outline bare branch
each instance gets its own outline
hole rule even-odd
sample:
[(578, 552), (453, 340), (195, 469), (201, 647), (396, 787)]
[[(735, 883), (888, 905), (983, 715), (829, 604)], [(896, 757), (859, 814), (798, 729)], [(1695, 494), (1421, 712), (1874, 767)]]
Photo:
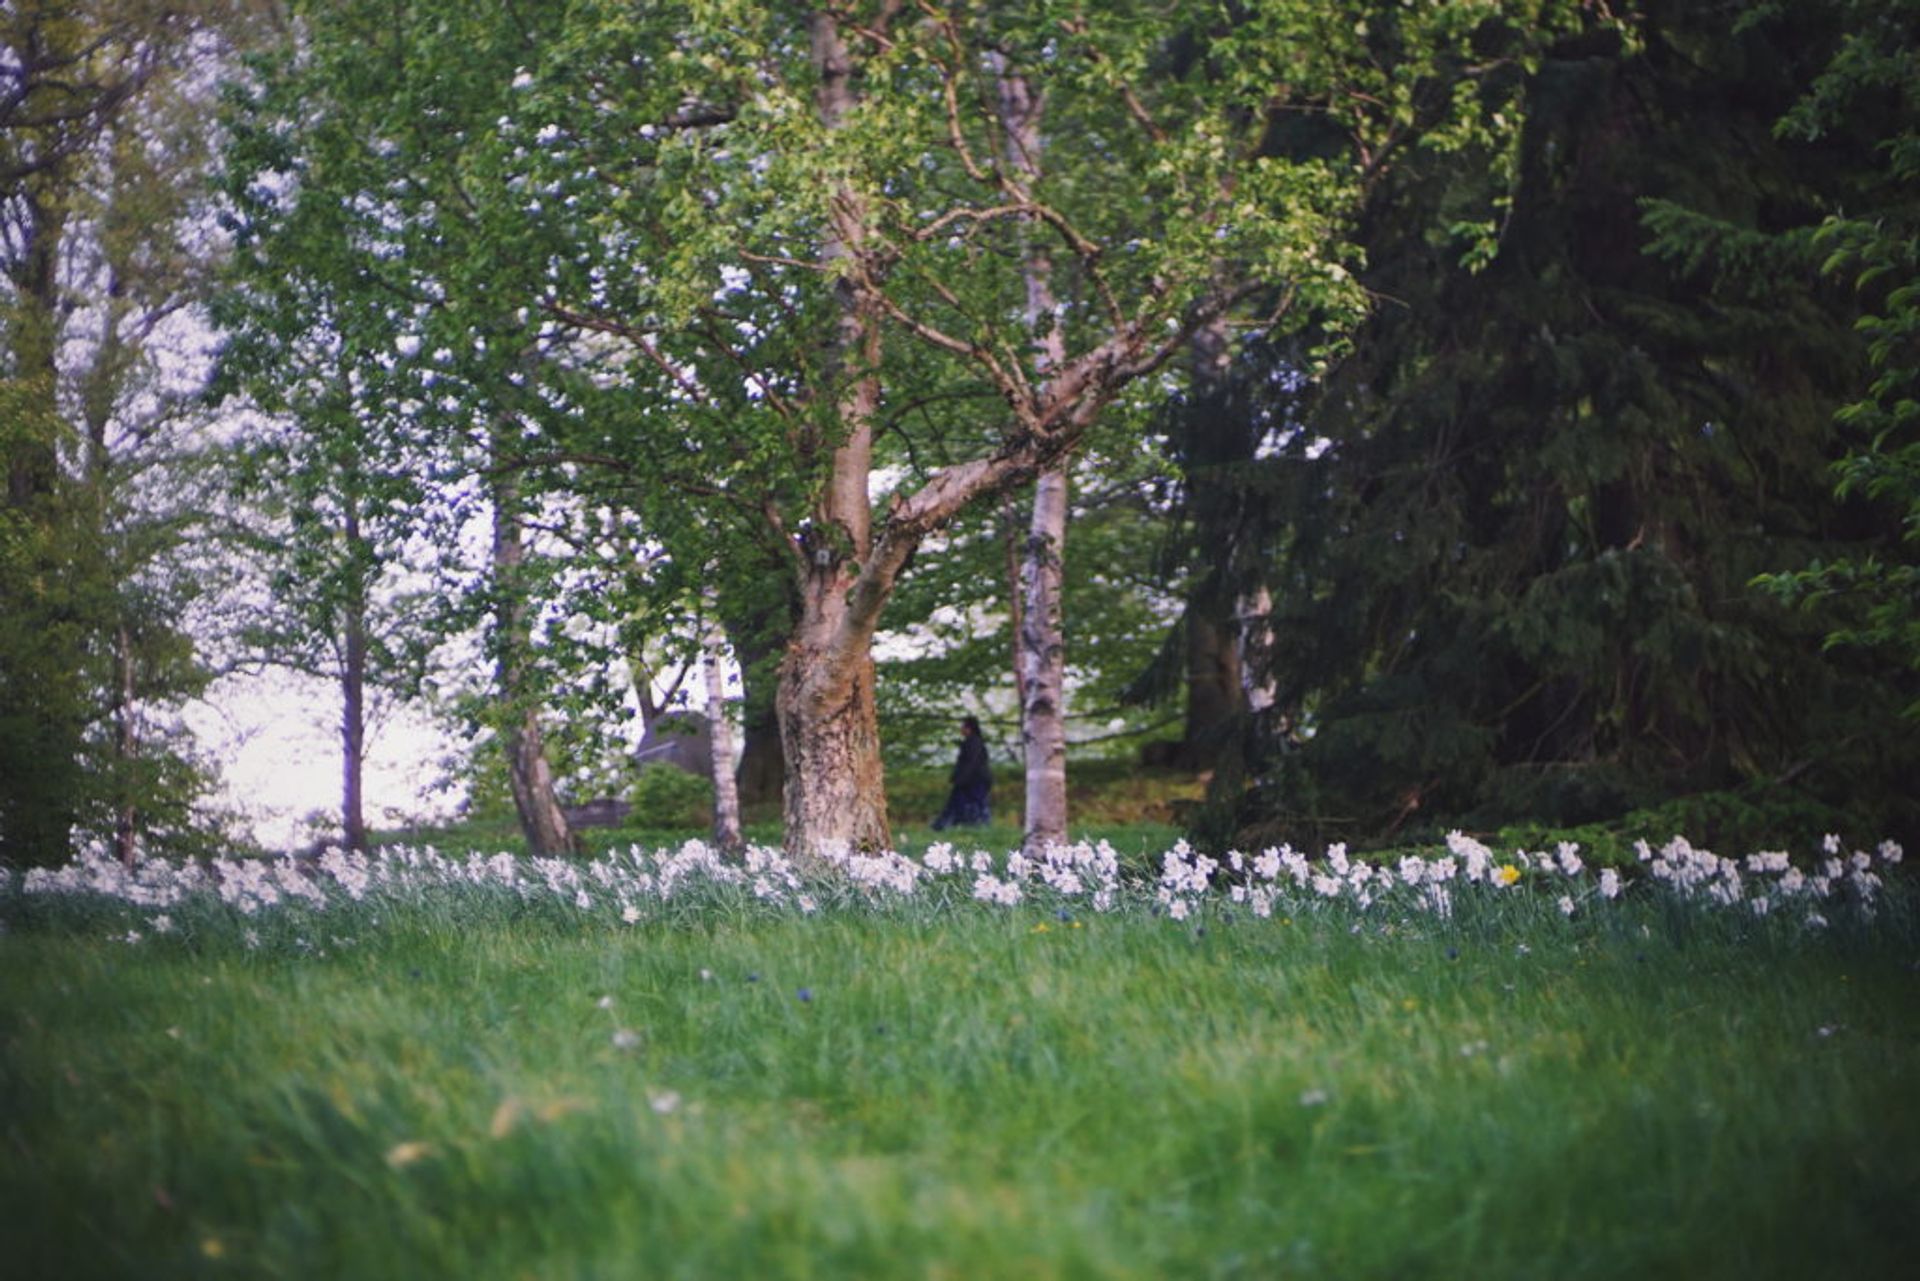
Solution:
[(936, 239), (955, 223), (969, 220), (977, 225), (1005, 218), (1018, 218), (1036, 212), (1028, 201), (982, 208), (967, 207), (950, 210), (912, 232), (911, 237), (914, 241), (923, 243)]
[(964, 45), (952, 19), (926, 0), (920, 0), (919, 7), (939, 28), (946, 38), (952, 54), (952, 62), (933, 61), (940, 68), (949, 142), (969, 176), (979, 183), (994, 185), (997, 181), (994, 167), (982, 165), (974, 156), (965, 136), (961, 117), (958, 87), (959, 68), (965, 64), (967, 57)]

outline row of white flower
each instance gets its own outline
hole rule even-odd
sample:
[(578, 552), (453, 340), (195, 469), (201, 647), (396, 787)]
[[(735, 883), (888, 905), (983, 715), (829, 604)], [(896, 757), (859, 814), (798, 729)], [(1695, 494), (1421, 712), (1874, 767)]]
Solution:
[(1353, 858), (1338, 844), (1315, 860), (1287, 846), (1215, 859), (1179, 842), (1162, 857), (1157, 879), (1129, 878), (1107, 842), (1054, 846), (1038, 856), (966, 852), (938, 843), (917, 860), (893, 852), (835, 857), (826, 876), (806, 876), (777, 848), (751, 847), (733, 859), (697, 839), (672, 850), (631, 849), (590, 860), (442, 854), (432, 848), (388, 847), (369, 855), (332, 849), (315, 858), (147, 860), (128, 867), (100, 852), (85, 853), (61, 869), (35, 869), (0, 882), (0, 904), (12, 895), (104, 902), (147, 912), (150, 929), (171, 930), (175, 910), (216, 904), (247, 919), (299, 909), (317, 913), (351, 904), (402, 905), (479, 892), (637, 923), (665, 905), (715, 891), (812, 914), (825, 899), (866, 903), (963, 896), (1003, 907), (1033, 900), (1105, 913), (1128, 904), (1147, 904), (1178, 922), (1208, 906), (1237, 906), (1259, 919), (1284, 906), (1400, 910), (1451, 917), (1457, 891), (1500, 895), (1523, 888), (1549, 893), (1569, 917), (1589, 903), (1615, 900), (1636, 882), (1643, 891), (1709, 907), (1764, 915), (1794, 905), (1809, 925), (1825, 925), (1824, 907), (1837, 901), (1870, 908), (1883, 884), (1882, 872), (1903, 859), (1900, 845), (1884, 841), (1873, 851), (1846, 852), (1833, 836), (1804, 870), (1781, 851), (1723, 858), (1677, 837), (1658, 850), (1641, 843), (1637, 876), (1604, 866), (1591, 876), (1577, 846), (1565, 842), (1549, 853), (1517, 850), (1503, 859), (1473, 837), (1450, 833), (1445, 854), (1408, 854), (1390, 862)]

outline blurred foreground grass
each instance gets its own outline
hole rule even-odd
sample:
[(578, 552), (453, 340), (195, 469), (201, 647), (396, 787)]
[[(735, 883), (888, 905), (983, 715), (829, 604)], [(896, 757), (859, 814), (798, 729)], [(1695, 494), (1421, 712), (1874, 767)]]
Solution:
[(1866, 1277), (1904, 1275), (1920, 1238), (1920, 982), (1910, 916), (1822, 937), (1623, 905), (1582, 920), (1487, 906), (1447, 923), (1225, 918), (1181, 925), (1140, 912), (1071, 920), (1033, 909), (678, 920), (622, 931), (527, 922), (386, 919), (356, 939), (318, 938), (304, 955), (179, 937), (129, 944), (34, 926), (0, 935), (0, 1253), (9, 1276), (567, 1277)]

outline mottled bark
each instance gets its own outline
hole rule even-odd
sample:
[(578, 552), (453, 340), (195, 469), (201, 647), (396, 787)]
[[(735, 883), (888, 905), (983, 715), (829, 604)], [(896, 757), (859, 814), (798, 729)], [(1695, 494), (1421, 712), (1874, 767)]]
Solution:
[(782, 743), (787, 763), (783, 813), (788, 851), (800, 862), (813, 862), (838, 852), (883, 850), (891, 847), (874, 702), (874, 668), (870, 659), (850, 663), (831, 654), (804, 629), (789, 651), (790, 674), (783, 680), (780, 692)]
[[(892, 846), (880, 761), (871, 640), (879, 609), (855, 611), (848, 603), (872, 549), (868, 485), (872, 453), (873, 420), (878, 401), (879, 320), (843, 266), (859, 260), (866, 235), (856, 192), (835, 191), (820, 259), (835, 275), (838, 312), (829, 356), (837, 378), (838, 442), (809, 446), (831, 448), (828, 478), (799, 544), (799, 620), (781, 666), (777, 703), (786, 768), (783, 810), (788, 852), (804, 863), (849, 849), (884, 849)], [(856, 104), (852, 64), (835, 14), (820, 10), (810, 16), (810, 51), (819, 79), (815, 104), (825, 125), (836, 129)], [(880, 591), (891, 591), (891, 576)]]
[(1068, 483), (1063, 467), (1043, 473), (1036, 481), (1031, 529), (1025, 551), (1022, 578), (1024, 602), (1020, 640), (1023, 701), (1022, 732), (1025, 760), (1025, 848), (1032, 854), (1066, 841), (1068, 813), (1066, 778), (1065, 691), (1065, 650), (1062, 601), (1064, 543), (1067, 525)]

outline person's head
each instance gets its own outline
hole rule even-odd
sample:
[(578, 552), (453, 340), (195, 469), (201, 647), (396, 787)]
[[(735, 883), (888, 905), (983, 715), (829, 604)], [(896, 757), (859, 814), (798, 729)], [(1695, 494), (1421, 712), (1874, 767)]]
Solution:
[(976, 717), (969, 715), (962, 718), (961, 725), (963, 737), (972, 736), (979, 736), (981, 732), (979, 723)]

